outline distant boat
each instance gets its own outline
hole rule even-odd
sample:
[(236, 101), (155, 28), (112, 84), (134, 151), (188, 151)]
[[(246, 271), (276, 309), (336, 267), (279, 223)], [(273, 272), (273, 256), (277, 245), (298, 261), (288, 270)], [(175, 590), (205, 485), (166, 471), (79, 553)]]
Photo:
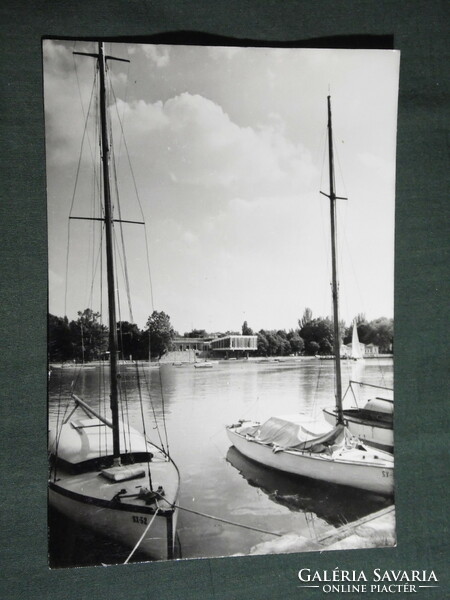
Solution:
[[(356, 397), (354, 393), (355, 405), (349, 408), (343, 408), (344, 423), (351, 433), (359, 438), (369, 445), (389, 452), (393, 452), (394, 444), (393, 422), (394, 420), (394, 399), (386, 396), (393, 396), (393, 391), (389, 388), (374, 385), (360, 382), (350, 381), (349, 388), (346, 394), (356, 387), (369, 387), (377, 390), (375, 397), (365, 400), (363, 406), (359, 407), (356, 402)], [(331, 424), (336, 423), (336, 408), (325, 408), (323, 412), (326, 421)]]
[(336, 200), (340, 198), (335, 195), (331, 109), (331, 100), (328, 96), (328, 145), (330, 190), (326, 195), (330, 201), (333, 318), (334, 324), (335, 397), (336, 411), (333, 427), (326, 431), (315, 431), (301, 414), (271, 417), (264, 423), (253, 421), (242, 421), (227, 427), (227, 434), (232, 444), (245, 456), (272, 468), (289, 473), (387, 495), (393, 494), (394, 486), (394, 458), (392, 454), (367, 447), (357, 438), (352, 435), (346, 426), (342, 406), (342, 390), (340, 356), (339, 311), (337, 269)]
[[(174, 557), (178, 499), (180, 479), (178, 469), (166, 451), (147, 440), (144, 434), (131, 427), (126, 417), (128, 410), (121, 402), (120, 394), (121, 390), (117, 356), (117, 334), (113, 222), (120, 220), (120, 211), (115, 218), (110, 193), (110, 164), (113, 160), (110, 150), (108, 115), (106, 97), (106, 61), (114, 58), (105, 56), (103, 43), (98, 43), (98, 54), (87, 54), (96, 58), (99, 73), (100, 121), (101, 140), (100, 149), (103, 178), (102, 218), (92, 220), (103, 222), (106, 253), (106, 268), (108, 295), (109, 337), (109, 368), (104, 370), (109, 381), (104, 390), (99, 390), (99, 403), (109, 396), (107, 405), (111, 407), (111, 418), (103, 413), (103, 409), (94, 410), (88, 403), (73, 393), (69, 401), (74, 405), (49, 433), (50, 472), (49, 485), (49, 504), (70, 519), (106, 537), (111, 537), (131, 549), (127, 561), (136, 549), (153, 559), (166, 559)], [(75, 416), (76, 409), (80, 409), (83, 414)]]
[(356, 361), (363, 359), (363, 355), (358, 335), (356, 320), (355, 319), (353, 323), (352, 338), (352, 343), (351, 358)]
[(213, 363), (208, 361), (203, 361), (205, 362), (195, 362), (194, 364), (194, 368), (198, 369), (202, 369), (213, 368)]

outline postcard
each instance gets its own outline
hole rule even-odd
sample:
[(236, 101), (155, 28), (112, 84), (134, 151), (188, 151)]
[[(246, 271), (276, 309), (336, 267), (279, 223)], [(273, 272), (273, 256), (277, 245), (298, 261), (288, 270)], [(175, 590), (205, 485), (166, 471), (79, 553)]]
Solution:
[(318, 551), (395, 546), (393, 345), (395, 161), (399, 52), (384, 50), (344, 50), (192, 46), (45, 40), (43, 44), (49, 250), (49, 445), (50, 567), (58, 567)]

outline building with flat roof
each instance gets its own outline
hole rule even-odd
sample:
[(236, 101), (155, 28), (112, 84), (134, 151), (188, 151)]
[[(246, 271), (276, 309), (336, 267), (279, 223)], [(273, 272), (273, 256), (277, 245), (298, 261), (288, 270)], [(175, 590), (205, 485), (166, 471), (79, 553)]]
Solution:
[(243, 335), (233, 334), (224, 336), (199, 338), (179, 337), (174, 338), (172, 342), (172, 351), (178, 352), (183, 351), (194, 351), (197, 355), (201, 353), (211, 354), (217, 357), (247, 357), (248, 353), (257, 351), (257, 335)]
[(239, 357), (248, 356), (248, 353), (257, 351), (257, 335), (228, 335), (214, 339), (209, 342), (209, 351), (215, 355), (222, 355), (226, 357)]
[(209, 351), (209, 344), (212, 338), (197, 338), (181, 337), (177, 337), (172, 340), (172, 350), (177, 351), (192, 350), (200, 352)]

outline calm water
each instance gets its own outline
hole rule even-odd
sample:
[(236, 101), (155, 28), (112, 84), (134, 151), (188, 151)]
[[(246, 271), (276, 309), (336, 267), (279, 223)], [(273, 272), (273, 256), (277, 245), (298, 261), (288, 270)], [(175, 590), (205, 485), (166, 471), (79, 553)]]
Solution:
[[(245, 418), (263, 420), (274, 414), (286, 414), (298, 412), (321, 419), (321, 408), (333, 405), (333, 361), (288, 359), (281, 362), (227, 361), (216, 363), (212, 369), (195, 369), (192, 364), (179, 367), (164, 365), (159, 368), (144, 367), (145, 381), (142, 385), (148, 438), (159, 444), (158, 434), (151, 419), (155, 416), (163, 433), (162, 416), (165, 411), (170, 454), (178, 466), (181, 476), (181, 493), (179, 503), (184, 508), (267, 531), (285, 534), (293, 533), (312, 539), (334, 526), (360, 518), (385, 506), (392, 501), (371, 494), (274, 472), (246, 459), (231, 447), (224, 426)], [(248, 554), (256, 545), (273, 540), (273, 536), (213, 520), (181, 510), (179, 515), (178, 534), (182, 558), (230, 556), (236, 554)], [(53, 567), (76, 565), (123, 562), (128, 554), (127, 550), (107, 540), (97, 538), (52, 512), (49, 517), (50, 535), (50, 562)], [(49, 384), (49, 410), (52, 423), (57, 419), (58, 409), (67, 400), (71, 384), (76, 377), (76, 392), (94, 407), (98, 406), (99, 392), (103, 369), (97, 365), (80, 371), (70, 367), (53, 370)], [(393, 364), (391, 359), (372, 359), (361, 364), (343, 363), (344, 390), (349, 379), (391, 387), (393, 382)], [(140, 430), (140, 407), (134, 367), (123, 365), (121, 384), (127, 396), (130, 422)], [(144, 559), (136, 554), (136, 560)]]

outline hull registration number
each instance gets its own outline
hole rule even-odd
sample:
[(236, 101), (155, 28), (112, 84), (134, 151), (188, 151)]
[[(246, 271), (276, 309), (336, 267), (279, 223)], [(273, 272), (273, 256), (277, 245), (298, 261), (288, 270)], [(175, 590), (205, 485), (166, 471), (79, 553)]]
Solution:
[(135, 523), (147, 525), (147, 517), (133, 515), (132, 517), (132, 521)]

